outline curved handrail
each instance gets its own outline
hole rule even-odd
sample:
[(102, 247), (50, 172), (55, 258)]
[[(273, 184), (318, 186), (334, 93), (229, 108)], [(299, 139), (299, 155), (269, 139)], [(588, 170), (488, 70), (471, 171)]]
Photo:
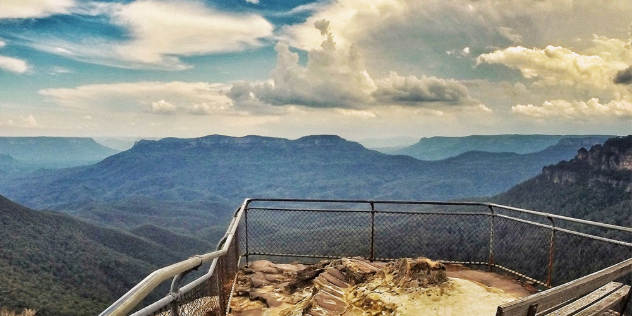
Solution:
[(250, 200), (246, 199), (234, 217), (225, 236), (225, 241), (220, 250), (192, 257), (183, 261), (174, 264), (157, 270), (153, 272), (116, 301), (98, 316), (121, 316), (125, 315), (130, 311), (157, 287), (164, 281), (196, 268), (203, 264), (220, 257), (226, 254), (236, 230), (240, 219)]

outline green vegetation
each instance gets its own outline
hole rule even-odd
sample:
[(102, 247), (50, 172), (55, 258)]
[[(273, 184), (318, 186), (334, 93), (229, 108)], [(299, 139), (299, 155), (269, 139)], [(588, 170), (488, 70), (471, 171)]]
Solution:
[[(34, 308), (38, 310), (37, 315), (96, 315), (106, 307), (154, 270), (186, 258), (195, 253), (207, 252), (212, 246), (206, 242), (147, 226), (132, 230), (136, 235), (124, 231), (97, 226), (59, 213), (31, 211), (0, 196), (0, 230), (2, 234), (0, 241), (0, 306), (15, 310)], [(166, 294), (164, 290), (151, 298)]]

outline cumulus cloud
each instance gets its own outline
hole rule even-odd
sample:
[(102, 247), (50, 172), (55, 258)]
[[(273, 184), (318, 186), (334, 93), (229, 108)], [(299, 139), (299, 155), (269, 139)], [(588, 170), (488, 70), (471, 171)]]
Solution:
[(392, 104), (402, 104), (413, 105), (421, 103), (434, 102), (445, 102), (451, 104), (457, 104), (472, 103), (477, 102), (469, 96), (468, 88), (453, 79), (443, 79), (423, 76), (420, 78), (413, 76), (403, 77), (392, 71), (389, 77), (376, 81), (377, 89), (373, 92), (373, 96), (379, 101)]
[(330, 22), (326, 20), (317, 20), (313, 26), (325, 39), (318, 48), (309, 50), (307, 66), (300, 66), (298, 53), (291, 52), (287, 44), (280, 42), (275, 46), (278, 58), (276, 68), (273, 70), (269, 81), (259, 84), (252, 84), (244, 82), (235, 83), (227, 95), (238, 104), (298, 105), (319, 108), (335, 108), (358, 109), (379, 105), (393, 105), (424, 106), (430, 103), (456, 105), (477, 105), (481, 103), (469, 97), (467, 88), (456, 81), (424, 76), (420, 79), (414, 76), (404, 77), (392, 72), (388, 78), (374, 81), (367, 71), (361, 54), (354, 44), (345, 49), (338, 46), (330, 29)]
[(616, 84), (628, 84), (632, 83), (632, 66), (617, 72), (613, 81)]
[(601, 104), (598, 98), (592, 98), (587, 101), (578, 101), (556, 100), (546, 101), (540, 106), (535, 106), (531, 104), (525, 105), (517, 105), (512, 107), (512, 112), (516, 114), (542, 119), (555, 118), (565, 118), (567, 119), (605, 117), (632, 117), (632, 97), (628, 96), (624, 96), (605, 103)]
[(201, 82), (136, 82), (129, 83), (86, 85), (73, 88), (45, 89), (38, 91), (39, 94), (60, 105), (75, 108), (84, 108), (91, 107), (124, 112), (136, 112), (141, 111), (158, 114), (212, 114), (216, 113), (231, 114), (241, 114), (241, 112), (234, 109), (232, 100), (225, 95), (223, 91), (229, 87), (223, 84), (212, 84)]
[(19, 59), (0, 55), (0, 69), (2, 69), (6, 71), (17, 73), (24, 73), (28, 71), (29, 69), (29, 65), (23, 60)]
[(612, 88), (613, 79), (621, 69), (625, 68), (632, 60), (632, 54), (623, 41), (616, 39), (609, 39), (596, 36), (593, 40), (594, 47), (581, 54), (564, 47), (550, 45), (543, 49), (533, 48), (529, 49), (521, 46), (511, 47), (480, 55), (477, 59), (477, 65), (485, 64), (501, 64), (520, 71), (525, 78), (534, 80), (536, 85), (555, 86), (574, 86), (606, 90)]
[(39, 18), (57, 14), (67, 14), (74, 5), (75, 7), (75, 1), (71, 0), (3, 0), (0, 12), (0, 19), (15, 18), (13, 19), (32, 18)]
[(6, 44), (1, 38), (0, 41), (0, 48), (4, 47), (5, 45), (6, 47)]
[(176, 113), (177, 109), (177, 107), (168, 102), (165, 101), (165, 100), (161, 100), (156, 102), (152, 102), (150, 107), (149, 108), (149, 112), (159, 114), (172, 114)]
[(277, 53), (277, 66), (272, 72), (270, 81), (262, 84), (252, 85), (236, 84), (228, 94), (235, 100), (249, 101), (256, 97), (259, 100), (272, 105), (300, 105), (314, 107), (355, 107), (364, 102), (370, 102), (370, 92), (375, 89), (374, 83), (366, 71), (362, 57), (355, 47), (348, 49), (337, 49), (333, 36), (328, 29), (329, 21), (321, 20), (314, 24), (326, 38), (319, 49), (313, 49), (308, 52), (308, 61), (305, 67), (300, 65), (298, 54), (290, 51), (287, 44), (280, 42), (276, 44), (275, 49)]

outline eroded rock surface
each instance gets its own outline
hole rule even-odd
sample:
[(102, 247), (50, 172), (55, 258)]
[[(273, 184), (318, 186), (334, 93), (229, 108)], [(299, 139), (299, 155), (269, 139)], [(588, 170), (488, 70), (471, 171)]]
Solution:
[(379, 262), (370, 262), (362, 258), (345, 258), (337, 260), (325, 260), (313, 265), (293, 264), (277, 264), (263, 260), (253, 262), (239, 272), (234, 296), (231, 305), (232, 314), (238, 316), (253, 316), (264, 315), (295, 316), (303, 315), (312, 316), (365, 315), (393, 315), (399, 307), (380, 293), (396, 295), (432, 286), (436, 287), (447, 282), (446, 267), (441, 263), (422, 257), (414, 259), (406, 258), (387, 263)]

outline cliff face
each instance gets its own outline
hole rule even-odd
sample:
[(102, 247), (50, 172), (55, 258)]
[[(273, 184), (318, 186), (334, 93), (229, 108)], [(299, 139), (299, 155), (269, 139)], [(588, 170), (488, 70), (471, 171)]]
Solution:
[(582, 147), (574, 158), (568, 162), (564, 161), (554, 165), (544, 167), (542, 174), (545, 179), (557, 184), (582, 183), (593, 184), (597, 182), (607, 183), (614, 186), (624, 186), (628, 192), (632, 192), (632, 135), (625, 137), (619, 137), (610, 139), (602, 145), (593, 145), (589, 151)]

